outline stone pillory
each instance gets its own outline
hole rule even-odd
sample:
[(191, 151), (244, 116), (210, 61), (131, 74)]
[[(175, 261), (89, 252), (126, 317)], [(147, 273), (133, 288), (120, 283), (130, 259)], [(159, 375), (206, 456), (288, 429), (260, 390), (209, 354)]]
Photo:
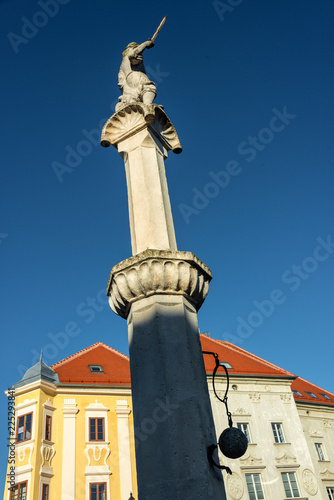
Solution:
[[(191, 252), (178, 251), (177, 247), (164, 163), (170, 151), (181, 153), (182, 149), (177, 133), (163, 106), (152, 103), (156, 96), (156, 87), (146, 74), (143, 59), (144, 50), (151, 48), (164, 19), (152, 39), (140, 44), (131, 43), (124, 49), (118, 80), (121, 95), (115, 111), (102, 130), (101, 145), (105, 147), (113, 145), (124, 160), (126, 174), (132, 250), (133, 256), (112, 267), (107, 289), (110, 306), (115, 313), (127, 320), (128, 328), (131, 380), (135, 430), (138, 494), (141, 499), (183, 500), (188, 497), (205, 500), (226, 498), (222, 474), (208, 461), (208, 447), (217, 441), (215, 432), (198, 329), (197, 312), (206, 298), (212, 274), (208, 267)], [(142, 438), (141, 426), (155, 415), (160, 401), (169, 408), (168, 417), (159, 423), (155, 431)]]

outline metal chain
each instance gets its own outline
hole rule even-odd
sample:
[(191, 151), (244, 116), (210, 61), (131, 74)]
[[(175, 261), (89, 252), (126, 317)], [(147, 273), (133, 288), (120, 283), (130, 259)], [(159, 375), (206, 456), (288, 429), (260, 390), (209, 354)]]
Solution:
[[(207, 351), (203, 351), (203, 354), (210, 354), (214, 356), (216, 365), (213, 372), (213, 389), (214, 393), (218, 400), (225, 404), (226, 411), (226, 415), (227, 413), (229, 427), (232, 427), (233, 425), (231, 412), (229, 411), (228, 406), (227, 399), (228, 401), (228, 396), (227, 396), (229, 388), (229, 376), (228, 371), (225, 365), (219, 361), (219, 359), (218, 354), (213, 352)], [(227, 380), (227, 384), (225, 394), (223, 399), (220, 398), (217, 393), (215, 386), (215, 377), (218, 370), (221, 366), (223, 367), (226, 375)]]

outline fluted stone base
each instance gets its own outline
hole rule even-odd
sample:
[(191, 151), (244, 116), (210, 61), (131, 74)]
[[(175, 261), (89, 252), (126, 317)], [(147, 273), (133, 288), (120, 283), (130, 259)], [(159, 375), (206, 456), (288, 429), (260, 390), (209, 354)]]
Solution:
[(111, 309), (123, 318), (127, 318), (131, 304), (138, 300), (155, 294), (168, 295), (172, 294), (185, 296), (195, 306), (196, 310), (200, 308), (207, 294), (212, 276), (210, 269), (191, 252), (187, 252), (168, 250), (146, 250), (118, 264), (112, 268), (107, 287), (107, 292)]

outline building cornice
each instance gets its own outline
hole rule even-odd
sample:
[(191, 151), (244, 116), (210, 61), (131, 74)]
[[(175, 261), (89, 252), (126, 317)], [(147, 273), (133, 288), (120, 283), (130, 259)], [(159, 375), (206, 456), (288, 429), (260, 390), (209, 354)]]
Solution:
[[(55, 395), (57, 391), (57, 385), (54, 384), (41, 379), (28, 384), (18, 387), (15, 388), (15, 397), (21, 396), (22, 395), (39, 389), (42, 390), (46, 393), (51, 396)], [(6, 391), (5, 390), (6, 396), (8, 391)]]
[[(249, 382), (253, 384), (257, 382), (263, 384), (265, 380), (270, 380), (270, 385), (282, 385), (282, 383), (290, 387), (292, 382), (298, 377), (293, 376), (279, 375), (272, 375), (266, 374), (268, 375), (254, 374), (247, 374), (233, 373), (233, 371), (229, 371), (230, 385), (234, 380), (237, 382), (244, 381), (245, 383)], [(226, 378), (225, 374), (219, 374), (217, 373), (215, 377), (216, 381), (220, 381), (224, 382)], [(212, 381), (212, 373), (207, 373), (207, 379)]]
[(323, 412), (324, 410), (333, 413), (333, 418), (334, 416), (334, 405), (324, 402), (316, 401), (312, 401), (306, 400), (308, 401), (302, 401), (295, 399), (295, 402), (299, 410), (300, 409), (306, 409), (304, 410), (312, 409), (312, 411), (319, 411)]

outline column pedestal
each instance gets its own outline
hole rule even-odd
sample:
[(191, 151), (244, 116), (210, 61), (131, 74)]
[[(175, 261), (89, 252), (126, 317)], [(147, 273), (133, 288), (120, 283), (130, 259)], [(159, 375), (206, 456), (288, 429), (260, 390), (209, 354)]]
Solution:
[(210, 464), (207, 454), (208, 447), (217, 442), (216, 438), (198, 329), (197, 311), (205, 299), (211, 277), (211, 271), (190, 252), (147, 250), (119, 264), (112, 269), (108, 286), (109, 304), (116, 313), (127, 319), (128, 325), (132, 394), (135, 430), (138, 489), (140, 500), (154, 500), (161, 497), (165, 500), (183, 500), (187, 498), (204, 499), (225, 499), (225, 491), (221, 473)]

